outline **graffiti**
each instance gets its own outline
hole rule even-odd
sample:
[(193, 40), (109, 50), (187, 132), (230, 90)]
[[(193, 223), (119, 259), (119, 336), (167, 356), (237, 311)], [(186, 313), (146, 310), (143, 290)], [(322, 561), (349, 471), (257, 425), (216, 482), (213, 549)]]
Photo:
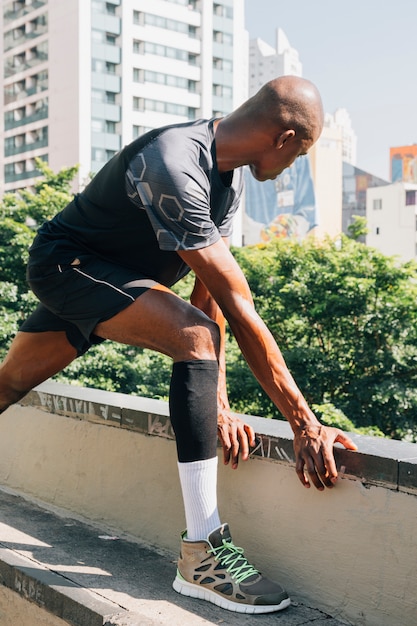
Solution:
[(265, 436), (257, 436), (257, 443), (254, 449), (251, 451), (250, 456), (255, 456), (270, 459), (285, 461), (290, 463), (294, 463), (295, 461), (293, 457), (288, 455), (288, 454), (283, 447), (278, 445), (279, 441), (278, 439)]
[(148, 435), (154, 435), (172, 439), (176, 438), (175, 437), (169, 417), (161, 416), (156, 416), (148, 413)]
[(112, 411), (110, 405), (99, 405), (99, 410), (103, 419), (107, 420), (110, 419), (120, 421), (121, 417), (120, 413), (116, 413), (113, 409)]
[(105, 420), (112, 420), (121, 421), (121, 413), (116, 411), (108, 405), (97, 405), (89, 401), (48, 394), (43, 392), (38, 392), (38, 396), (40, 401), (41, 406), (46, 408), (50, 411), (62, 412), (80, 415), (88, 415), (97, 416)]
[(14, 583), (15, 590), (24, 597), (33, 600), (41, 605), (42, 603), (42, 590), (41, 586), (35, 581), (25, 576), (25, 574), (18, 571), (16, 571), (16, 575)]
[[(129, 411), (122, 417), (122, 408), (118, 409), (107, 404), (100, 404), (85, 400), (72, 398), (38, 391), (39, 404), (50, 412), (72, 416), (90, 416), (92, 420), (97, 419), (120, 424), (138, 430), (147, 434), (173, 440), (175, 436), (169, 416), (144, 413), (135, 414), (135, 417), (129, 415)], [(281, 440), (277, 437), (272, 437), (257, 434), (256, 444), (250, 453), (250, 457), (269, 459), (294, 464), (295, 460), (287, 444), (284, 449)]]

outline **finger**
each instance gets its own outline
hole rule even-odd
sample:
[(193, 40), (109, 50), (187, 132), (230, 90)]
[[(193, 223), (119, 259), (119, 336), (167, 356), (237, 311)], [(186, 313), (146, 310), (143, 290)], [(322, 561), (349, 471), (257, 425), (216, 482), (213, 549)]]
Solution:
[[(338, 473), (334, 456), (333, 449), (327, 448), (323, 450), (323, 460), (325, 471), (327, 475), (328, 481), (330, 481), (332, 487), (337, 481)], [(329, 486), (326, 482), (325, 485)]]
[(335, 442), (341, 443), (347, 449), (355, 451), (359, 448), (357, 446), (344, 432), (340, 431), (335, 440)]
[(310, 480), (313, 484), (319, 491), (323, 491), (325, 489), (324, 488), (323, 484), (318, 475), (316, 469), (313, 459), (309, 457), (306, 462), (305, 467), (306, 465), (306, 470), (310, 479)]
[(254, 430), (250, 425), (246, 424), (244, 424), (244, 428), (249, 442), (250, 447), (255, 447), (256, 443), (255, 431)]
[(238, 432), (235, 428), (232, 433), (231, 444), (231, 448), (232, 468), (237, 470), (239, 459), (240, 443), (238, 435)]
[(299, 456), (296, 462), (296, 472), (301, 483), (302, 483), (304, 487), (309, 488), (310, 488), (310, 484), (305, 475), (304, 470), (304, 460), (300, 457)]
[(228, 429), (220, 427), (218, 427), (218, 434), (222, 445), (223, 453), (223, 461), (225, 465), (229, 465), (228, 464), (230, 460), (231, 451), (231, 447), (232, 447), (229, 434)]
[(239, 440), (240, 444), (240, 452), (242, 460), (246, 461), (249, 457), (249, 441), (247, 432), (246, 428), (242, 425), (243, 426), (239, 428), (238, 433)]
[(311, 466), (314, 471), (316, 476), (318, 476), (321, 482), (325, 487), (332, 488), (337, 479), (337, 472), (335, 463), (334, 458), (332, 453), (329, 454), (326, 449), (321, 453), (319, 452), (317, 456), (313, 455)]

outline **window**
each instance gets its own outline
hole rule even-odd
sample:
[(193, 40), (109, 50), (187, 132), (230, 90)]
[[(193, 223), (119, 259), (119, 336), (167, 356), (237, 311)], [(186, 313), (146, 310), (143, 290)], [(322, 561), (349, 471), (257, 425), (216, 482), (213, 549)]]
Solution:
[(144, 13), (136, 10), (134, 10), (133, 13), (133, 23), (136, 25), (144, 25)]
[(133, 71), (133, 80), (137, 83), (153, 83), (191, 91), (195, 91), (195, 81), (191, 81), (183, 77), (176, 76), (153, 71), (134, 68)]
[(137, 125), (133, 125), (133, 129), (132, 131), (133, 137), (134, 139), (146, 133), (153, 129), (150, 127), (141, 126)]
[(417, 190), (406, 190), (406, 194), (405, 203), (406, 206), (415, 206), (417, 203)]
[(106, 33), (105, 40), (107, 44), (111, 45), (115, 45), (116, 43), (117, 36), (115, 34), (111, 33)]
[(107, 120), (99, 119), (93, 119), (91, 123), (91, 127), (93, 132), (98, 133), (105, 133), (116, 134), (116, 122)]
[(382, 210), (382, 199), (373, 199), (373, 210)]
[(133, 51), (134, 53), (155, 55), (165, 57), (171, 58), (182, 61), (186, 61), (190, 59), (189, 58), (187, 51), (180, 49), (162, 45), (151, 42), (145, 42), (134, 40), (133, 45)]
[(190, 119), (195, 119), (196, 115), (196, 110), (193, 108), (185, 105), (169, 102), (165, 102), (156, 100), (133, 97), (133, 109), (136, 111), (155, 111), (155, 112), (181, 116)]

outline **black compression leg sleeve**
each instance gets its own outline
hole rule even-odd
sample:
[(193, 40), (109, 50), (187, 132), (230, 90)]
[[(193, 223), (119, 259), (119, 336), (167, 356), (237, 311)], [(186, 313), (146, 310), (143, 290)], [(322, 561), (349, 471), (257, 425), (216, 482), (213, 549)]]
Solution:
[(216, 456), (217, 438), (217, 405), (218, 363), (214, 360), (194, 360), (192, 361), (176, 362), (173, 366), (170, 390), (170, 418), (176, 437), (178, 459), (181, 463), (209, 459)]

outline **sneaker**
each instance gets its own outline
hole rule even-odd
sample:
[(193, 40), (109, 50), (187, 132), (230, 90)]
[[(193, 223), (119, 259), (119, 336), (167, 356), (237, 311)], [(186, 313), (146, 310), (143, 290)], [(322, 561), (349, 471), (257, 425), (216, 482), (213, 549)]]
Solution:
[(173, 587), (177, 592), (190, 597), (206, 600), (225, 609), (239, 613), (256, 614), (267, 613), (281, 610), (289, 606), (291, 601), (283, 588), (260, 574), (244, 557), (242, 548), (237, 547), (233, 544), (228, 525), (223, 524), (209, 535), (206, 541), (187, 541), (186, 536), (186, 530), (182, 535), (181, 550), (176, 577), (173, 583)]

